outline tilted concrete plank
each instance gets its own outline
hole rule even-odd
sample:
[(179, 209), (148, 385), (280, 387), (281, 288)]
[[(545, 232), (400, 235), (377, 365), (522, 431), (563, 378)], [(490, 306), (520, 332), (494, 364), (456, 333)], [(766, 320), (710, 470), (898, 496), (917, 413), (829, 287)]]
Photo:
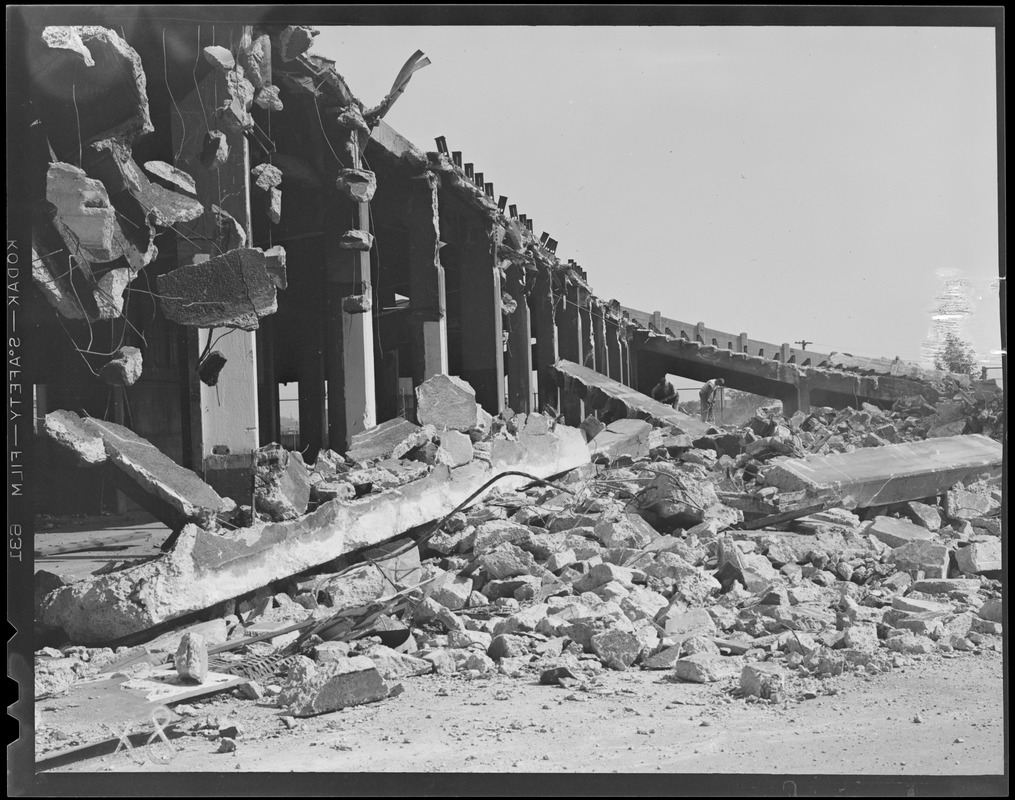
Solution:
[(767, 483), (784, 491), (807, 490), (815, 495), (834, 494), (841, 496), (847, 508), (881, 505), (920, 499), (937, 495), (959, 482), (974, 480), (984, 475), (992, 477), (1001, 475), (1003, 445), (985, 436), (977, 434), (925, 440), (802, 459), (775, 459), (763, 476)]
[(564, 390), (582, 399), (592, 407), (609, 411), (614, 416), (647, 420), (657, 427), (668, 426), (678, 431), (698, 438), (706, 433), (710, 426), (684, 414), (594, 370), (562, 358), (553, 365), (553, 370)]
[[(479, 459), (456, 469), (438, 466), (426, 477), (383, 493), (345, 502), (335, 499), (300, 519), (227, 532), (209, 533), (191, 525), (185, 528), (172, 552), (162, 559), (67, 586), (52, 593), (42, 616), (46, 624), (62, 627), (75, 642), (88, 643), (114, 640), (263, 587), (272, 582), (324, 563), (340, 555), (375, 545), (446, 515), (498, 472), (517, 468), (544, 479), (590, 462), (587, 446), (579, 430), (558, 426), (541, 434), (520, 431), (517, 441), (496, 440), (489, 464)], [(495, 484), (493, 488), (516, 488), (526, 483), (526, 478), (508, 477)]]

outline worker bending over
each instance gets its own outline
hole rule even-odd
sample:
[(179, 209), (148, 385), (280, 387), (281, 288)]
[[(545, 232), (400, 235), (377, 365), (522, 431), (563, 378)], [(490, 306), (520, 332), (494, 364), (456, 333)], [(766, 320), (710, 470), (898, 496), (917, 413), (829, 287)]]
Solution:
[(668, 380), (665, 374), (652, 390), (651, 395), (653, 399), (660, 402), (671, 406), (672, 408), (677, 409), (679, 400), (679, 395), (672, 383)]
[(700, 402), (701, 418), (703, 422), (714, 420), (713, 409), (717, 393), (724, 386), (724, 382), (722, 378), (716, 378), (710, 380), (703, 385), (699, 393)]

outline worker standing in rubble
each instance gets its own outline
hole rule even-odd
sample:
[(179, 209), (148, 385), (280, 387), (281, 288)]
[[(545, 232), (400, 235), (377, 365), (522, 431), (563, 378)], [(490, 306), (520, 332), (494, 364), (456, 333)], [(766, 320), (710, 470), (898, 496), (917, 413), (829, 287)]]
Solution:
[(679, 401), (679, 395), (673, 385), (664, 374), (656, 385), (652, 390), (651, 395), (653, 399), (677, 409)]
[(699, 392), (701, 417), (702, 423), (714, 419), (713, 410), (717, 392), (721, 391), (724, 384), (723, 378), (716, 378), (710, 380), (703, 385)]

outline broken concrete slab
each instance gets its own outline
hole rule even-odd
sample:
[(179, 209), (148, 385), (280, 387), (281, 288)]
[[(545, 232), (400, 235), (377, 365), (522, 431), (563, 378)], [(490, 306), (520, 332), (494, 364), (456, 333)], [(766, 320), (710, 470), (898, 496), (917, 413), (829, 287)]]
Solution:
[(309, 472), (299, 452), (287, 450), (276, 442), (257, 449), (254, 479), (255, 510), (269, 514), (274, 521), (295, 519), (306, 512), (310, 496)]
[(346, 454), (348, 459), (359, 464), (373, 460), (391, 458), (401, 458), (411, 450), (430, 441), (431, 435), (429, 431), (402, 418), (395, 418), (353, 435), (350, 446)]
[(119, 473), (130, 479), (117, 486), (172, 528), (189, 521), (208, 527), (213, 526), (218, 515), (235, 509), (234, 501), (221, 497), (193, 472), (178, 465), (152, 444), (123, 426), (90, 418), (81, 418), (69, 411), (56, 411), (49, 414), (43, 428), (56, 444), (83, 463), (93, 465), (105, 463), (98, 456), (100, 443), (106, 457)]
[(906, 520), (884, 516), (880, 516), (875, 518), (868, 531), (873, 536), (891, 548), (899, 547), (909, 542), (918, 540), (931, 541), (935, 539), (935, 535), (925, 527), (913, 523)]
[(290, 677), (284, 689), (288, 705), (295, 717), (307, 717), (338, 710), (342, 708), (373, 702), (386, 698), (389, 692), (388, 687), (370, 658), (363, 656), (354, 656), (336, 660), (319, 667), (310, 662), (305, 675)]
[(939, 507), (916, 501), (910, 501), (904, 505), (906, 514), (913, 523), (921, 525), (930, 531), (935, 531), (940, 530), (942, 523)]
[(994, 511), (996, 507), (991, 498), (989, 493), (985, 491), (972, 491), (960, 485), (949, 489), (944, 495), (944, 510), (947, 517), (953, 521), (960, 522), (986, 516)]
[(939, 494), (960, 482), (967, 482), (982, 476), (1000, 476), (1003, 450), (1000, 443), (980, 434), (975, 434), (898, 444), (802, 459), (775, 459), (764, 472), (764, 482), (785, 492), (804, 490), (815, 496), (839, 496), (846, 508), (867, 507), (921, 499)]
[(675, 433), (701, 437), (708, 431), (709, 426), (688, 415), (684, 414), (594, 370), (561, 358), (551, 367), (561, 388), (586, 402), (593, 408), (604, 410), (614, 418), (623, 418), (647, 420), (654, 426), (672, 428)]
[(654, 427), (643, 419), (625, 419), (613, 421), (589, 441), (589, 447), (594, 459), (603, 458), (611, 462), (623, 456), (633, 459), (648, 456), (650, 447), (650, 433)]
[(895, 564), (897, 569), (912, 574), (922, 572), (922, 576), (912, 575), (916, 578), (947, 578), (949, 565), (949, 548), (942, 544), (930, 541), (912, 541), (893, 550), (889, 557), (890, 562)]
[[(280, 523), (259, 523), (250, 528), (209, 534), (192, 525), (185, 528), (172, 551), (161, 559), (56, 589), (47, 599), (43, 619), (46, 624), (64, 629), (75, 641), (90, 642), (115, 640), (177, 617), (256, 590), (273, 582), (322, 564), (344, 554), (379, 543), (448, 514), (487, 481), (502, 471), (521, 468), (537, 477), (548, 478), (590, 462), (586, 444), (579, 430), (559, 426), (538, 436), (522, 430), (510, 451), (511, 461), (503, 461), (493, 447), (490, 463), (478, 459), (454, 470), (438, 466), (420, 479), (389, 490), (348, 502), (331, 501), (299, 519)], [(524, 485), (528, 479), (512, 475), (496, 483), (497, 488), (507, 490)]]
[(224, 326), (256, 331), (261, 317), (274, 313), (277, 309), (276, 286), (271, 274), (267, 271), (265, 255), (260, 249), (238, 248), (202, 262), (177, 268), (157, 278), (161, 306), (167, 319), (182, 325), (201, 327)]
[(695, 683), (704, 683), (717, 682), (725, 679), (734, 678), (740, 670), (742, 661), (739, 657), (730, 657), (708, 653), (698, 653), (688, 657), (679, 659), (674, 663), (672, 675), (676, 680)]

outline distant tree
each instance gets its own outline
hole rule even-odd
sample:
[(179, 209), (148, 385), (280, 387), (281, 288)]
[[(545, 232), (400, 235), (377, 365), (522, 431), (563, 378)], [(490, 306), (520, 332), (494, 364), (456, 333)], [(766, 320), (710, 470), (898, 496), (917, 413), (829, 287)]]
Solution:
[(948, 332), (945, 337), (939, 349), (934, 358), (934, 364), (936, 369), (964, 375), (975, 375), (978, 371), (978, 365), (975, 351), (972, 345), (962, 339), (956, 333)]

